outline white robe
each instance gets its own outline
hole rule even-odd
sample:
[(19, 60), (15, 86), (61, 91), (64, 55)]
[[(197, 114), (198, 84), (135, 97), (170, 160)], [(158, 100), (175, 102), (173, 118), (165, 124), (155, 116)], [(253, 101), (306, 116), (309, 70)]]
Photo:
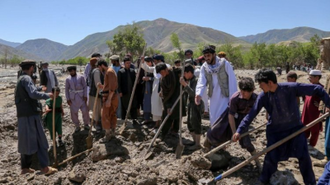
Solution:
[[(226, 62), (225, 60), (225, 69), (228, 75), (229, 89), (229, 97), (225, 97), (221, 92), (221, 89), (219, 85), (218, 80), (217, 73), (212, 74), (213, 86), (213, 92), (211, 97), (209, 97), (210, 102), (209, 107), (210, 122), (211, 126), (214, 124), (217, 119), (218, 119), (228, 106), (229, 100), (232, 95), (237, 91), (237, 83), (235, 75), (232, 67), (227, 60)], [(203, 95), (207, 90), (208, 89), (207, 84), (207, 79), (205, 75), (205, 65), (209, 65), (205, 62), (202, 66), (200, 70), (200, 75), (197, 83), (196, 90), (196, 95), (203, 97)], [(219, 58), (217, 56), (216, 58), (216, 62), (219, 62)]]
[[(148, 66), (146, 63), (143, 63), (141, 67), (142, 68), (147, 72), (155, 74), (154, 75), (154, 79), (152, 88), (151, 103), (151, 112), (153, 116), (159, 117), (160, 120), (162, 115), (163, 109), (163, 105), (161, 97), (160, 98), (158, 90), (159, 88), (159, 83), (161, 76), (159, 73), (156, 73), (156, 69), (157, 68)], [(166, 64), (169, 69), (171, 67), (167, 64)], [(159, 121), (157, 120), (152, 120), (155, 121)]]

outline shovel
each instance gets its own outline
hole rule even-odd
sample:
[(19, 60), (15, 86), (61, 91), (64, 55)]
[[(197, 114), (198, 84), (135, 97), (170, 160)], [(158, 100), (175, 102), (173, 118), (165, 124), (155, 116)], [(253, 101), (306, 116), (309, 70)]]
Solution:
[[(219, 150), (223, 148), (234, 141), (230, 140), (220, 145), (215, 148), (214, 148), (210, 151), (208, 153), (204, 154), (204, 157), (206, 157), (211, 155), (215, 153)], [(268, 123), (263, 123), (265, 124), (262, 124), (255, 128), (250, 130), (247, 132), (243, 133), (240, 137), (240, 138), (244, 137), (253, 132), (266, 125)]]
[[(127, 120), (131, 109), (132, 103), (134, 96), (137, 84), (138, 81), (141, 68), (142, 65), (141, 62), (140, 63), (136, 76), (132, 91), (132, 93), (130, 98), (128, 107), (126, 111), (126, 116), (123, 124), (119, 129), (119, 133), (121, 136), (126, 128), (127, 124)], [(147, 47), (147, 43), (146, 43), (143, 50), (142, 55), (143, 57), (144, 55)]]
[[(176, 148), (175, 155), (176, 153), (176, 159), (180, 159), (182, 155), (184, 148), (184, 146), (182, 142), (182, 86), (179, 82), (180, 88), (180, 105), (179, 110), (180, 108), (179, 113), (180, 113), (179, 118), (180, 119), (179, 122), (179, 142)], [(183, 72), (184, 74), (184, 68), (185, 68), (184, 64), (186, 63), (182, 62), (181, 67), (182, 68), (181, 71), (181, 75), (182, 79), (184, 75)]]
[(53, 167), (57, 167), (58, 165), (57, 157), (56, 146), (56, 141), (55, 126), (55, 112), (56, 106), (55, 108), (56, 104), (56, 95), (57, 93), (56, 88), (55, 88), (53, 96), (53, 103), (52, 118), (52, 126), (53, 134), (52, 132), (53, 136), (53, 150), (54, 160), (55, 164), (54, 162)]
[(91, 128), (89, 129), (89, 133), (87, 138), (86, 139), (86, 143), (87, 149), (89, 149), (93, 147), (93, 139), (91, 135), (91, 133), (93, 126), (95, 115), (95, 111), (98, 99), (99, 93), (99, 88), (97, 87), (96, 97), (95, 98), (93, 107), (93, 111), (91, 123)]
[[(170, 116), (172, 114), (168, 114), (164, 119), (161, 124), (156, 133), (149, 146), (145, 152), (141, 152), (142, 154), (142, 156), (140, 156), (146, 158), (150, 156), (150, 154), (147, 155), (147, 154), (150, 150), (153, 145), (154, 142), (160, 133), (161, 130), (167, 120)], [(178, 97), (174, 104), (172, 106), (170, 111), (171, 113), (178, 102), (180, 98), (181, 97)]]
[(301, 133), (304, 132), (312, 127), (317, 124), (325, 118), (329, 116), (329, 112), (326, 113), (312, 122), (305, 126), (288, 136), (277, 142), (260, 152), (259, 152), (253, 156), (252, 156), (241, 163), (237, 165), (229, 170), (209, 181), (208, 180), (208, 184), (215, 184), (213, 183), (224, 178), (228, 176), (241, 168), (245, 166), (262, 155), (269, 152), (279, 146), (286, 142), (295, 137)]

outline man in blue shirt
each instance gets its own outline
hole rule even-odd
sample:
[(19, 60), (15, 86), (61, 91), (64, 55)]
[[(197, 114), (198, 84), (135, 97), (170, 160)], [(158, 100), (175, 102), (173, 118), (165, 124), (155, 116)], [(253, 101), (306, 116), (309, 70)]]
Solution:
[[(257, 100), (249, 113), (241, 122), (236, 132), (233, 136), (233, 141), (238, 141), (241, 133), (247, 128), (263, 107), (264, 107), (269, 114), (266, 131), (267, 143), (267, 147), (268, 147), (295, 132), (303, 127), (300, 117), (296, 99), (297, 96), (314, 95), (318, 96), (324, 102), (327, 107), (330, 107), (330, 100), (329, 96), (321, 86), (311, 84), (289, 83), (277, 83), (277, 79), (275, 74), (272, 70), (262, 69), (255, 76), (255, 78), (263, 92), (259, 94)], [(264, 183), (268, 183), (272, 175), (277, 169), (277, 165), (279, 161), (284, 161), (293, 156), (299, 160), (299, 167), (305, 184), (314, 184), (316, 183), (310, 157), (308, 152), (307, 141), (303, 132), (297, 136), (266, 154), (264, 161), (263, 169), (259, 180)]]

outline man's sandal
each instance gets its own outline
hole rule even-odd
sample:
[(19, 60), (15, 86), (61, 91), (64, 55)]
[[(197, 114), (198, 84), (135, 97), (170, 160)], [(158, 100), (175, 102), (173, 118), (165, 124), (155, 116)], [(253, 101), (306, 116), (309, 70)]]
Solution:
[(50, 175), (56, 173), (58, 170), (55, 168), (48, 166), (48, 171), (46, 172), (42, 172), (42, 174), (47, 175), (45, 176)]
[(29, 173), (33, 173), (36, 171), (34, 169), (28, 168), (24, 168), (23, 170), (22, 168), (21, 175), (23, 175)]

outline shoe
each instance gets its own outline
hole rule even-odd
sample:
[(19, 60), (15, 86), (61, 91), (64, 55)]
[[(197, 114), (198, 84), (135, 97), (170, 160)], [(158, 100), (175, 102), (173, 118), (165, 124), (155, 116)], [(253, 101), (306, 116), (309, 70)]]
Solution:
[(80, 127), (76, 127), (75, 129), (75, 133), (79, 132), (81, 129)]
[(90, 129), (89, 125), (85, 125), (84, 128), (84, 130), (89, 130)]

